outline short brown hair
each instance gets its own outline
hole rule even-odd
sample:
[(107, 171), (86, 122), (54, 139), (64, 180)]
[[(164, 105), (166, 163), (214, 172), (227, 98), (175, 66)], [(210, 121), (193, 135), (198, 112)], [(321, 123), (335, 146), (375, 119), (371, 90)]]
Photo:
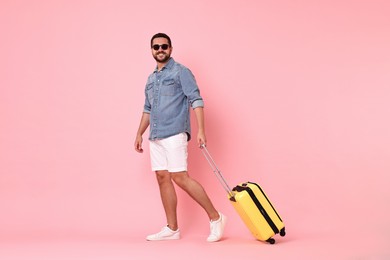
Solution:
[(166, 38), (168, 41), (169, 46), (172, 47), (171, 40), (169, 36), (167, 34), (163, 33), (158, 33), (154, 35), (153, 36), (151, 39), (151, 48), (153, 44), (153, 40), (156, 38)]

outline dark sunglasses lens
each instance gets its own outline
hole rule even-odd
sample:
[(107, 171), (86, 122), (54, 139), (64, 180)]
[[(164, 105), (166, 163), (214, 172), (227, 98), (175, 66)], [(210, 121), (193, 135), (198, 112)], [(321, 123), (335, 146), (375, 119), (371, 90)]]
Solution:
[(156, 50), (156, 51), (160, 49), (160, 46), (163, 50), (167, 50), (169, 46), (168, 44), (164, 44), (160, 45), (156, 44), (151, 47), (155, 50)]

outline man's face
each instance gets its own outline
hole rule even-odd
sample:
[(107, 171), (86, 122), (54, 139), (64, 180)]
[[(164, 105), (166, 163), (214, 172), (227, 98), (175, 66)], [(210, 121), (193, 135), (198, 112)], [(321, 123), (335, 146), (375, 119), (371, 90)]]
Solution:
[[(164, 63), (168, 61), (170, 57), (172, 51), (172, 47), (168, 44), (168, 40), (165, 38), (156, 38), (153, 40), (152, 49), (151, 47), (153, 57), (157, 62)], [(158, 49), (156, 48), (159, 47)]]

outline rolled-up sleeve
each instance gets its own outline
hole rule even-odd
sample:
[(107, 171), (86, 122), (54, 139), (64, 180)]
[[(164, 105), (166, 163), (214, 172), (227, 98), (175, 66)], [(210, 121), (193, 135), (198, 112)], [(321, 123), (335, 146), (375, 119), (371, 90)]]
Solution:
[(197, 100), (195, 101), (191, 104), (191, 107), (194, 109), (198, 107), (204, 107), (204, 101), (202, 100)]
[(145, 113), (149, 113), (150, 115), (151, 111), (151, 105), (148, 98), (146, 88), (145, 89), (145, 99), (143, 112)]
[(181, 70), (180, 75), (180, 82), (184, 93), (187, 97), (190, 103), (192, 108), (194, 109), (198, 107), (204, 107), (204, 102), (201, 96), (200, 95), (200, 91), (197, 84), (194, 76), (191, 71), (187, 68), (185, 68)]

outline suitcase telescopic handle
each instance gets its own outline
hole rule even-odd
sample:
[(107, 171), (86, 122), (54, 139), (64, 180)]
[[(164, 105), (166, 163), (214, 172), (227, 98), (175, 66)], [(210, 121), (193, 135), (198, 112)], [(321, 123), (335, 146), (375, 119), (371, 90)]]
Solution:
[(206, 147), (203, 143), (200, 148), (206, 159), (210, 165), (214, 173), (221, 184), (230, 197), (234, 197), (234, 193), (233, 193), (224, 177), (211, 156)]

